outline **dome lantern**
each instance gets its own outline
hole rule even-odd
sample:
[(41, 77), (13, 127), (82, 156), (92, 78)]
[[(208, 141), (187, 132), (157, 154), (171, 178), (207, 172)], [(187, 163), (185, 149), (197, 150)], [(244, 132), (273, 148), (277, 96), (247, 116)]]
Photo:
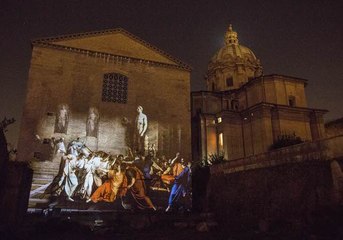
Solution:
[(239, 44), (238, 39), (238, 37), (237, 32), (233, 31), (232, 24), (230, 24), (228, 29), (225, 35), (225, 43), (226, 45), (233, 44)]
[(208, 65), (208, 69), (206, 77), (207, 85), (207, 90), (212, 91), (224, 91), (228, 90), (237, 89), (250, 80), (254, 78), (262, 75), (262, 67), (259, 60), (258, 60), (253, 52), (248, 48), (244, 46), (239, 44), (237, 32), (234, 31), (231, 24), (230, 24), (224, 37), (225, 43), (223, 47), (213, 56)]

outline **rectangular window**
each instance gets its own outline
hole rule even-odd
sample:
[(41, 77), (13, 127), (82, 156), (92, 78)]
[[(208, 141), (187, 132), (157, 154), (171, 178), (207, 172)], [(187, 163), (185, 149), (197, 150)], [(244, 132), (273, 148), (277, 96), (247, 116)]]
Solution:
[(121, 74), (117, 73), (106, 73), (108, 74), (104, 74), (103, 83), (102, 97), (102, 101), (106, 102), (123, 103), (123, 104), (127, 103), (128, 93), (128, 78), (125, 76)]
[(233, 78), (231, 77), (226, 79), (226, 83), (227, 87), (232, 87), (233, 85)]
[(295, 107), (296, 105), (296, 100), (294, 96), (289, 96), (288, 102), (289, 100), (289, 106), (291, 107)]
[(219, 145), (219, 150), (222, 151), (223, 151), (223, 144), (224, 146), (223, 139), (223, 133), (221, 133), (220, 132), (218, 141)]

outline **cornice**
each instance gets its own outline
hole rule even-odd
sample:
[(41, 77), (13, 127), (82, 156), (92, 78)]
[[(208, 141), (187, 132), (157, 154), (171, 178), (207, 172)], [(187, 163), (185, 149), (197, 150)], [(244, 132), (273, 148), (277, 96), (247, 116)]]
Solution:
[(136, 58), (120, 55), (111, 54), (104, 52), (95, 51), (78, 48), (59, 45), (50, 43), (50, 42), (39, 41), (35, 41), (31, 43), (35, 47), (41, 47), (67, 51), (88, 56), (89, 57), (102, 58), (108, 61), (109, 62), (123, 62), (125, 61), (129, 63), (137, 63), (155, 66), (162, 67), (178, 69), (181, 69), (187, 71), (192, 71), (190, 67), (186, 65), (177, 65), (158, 62), (144, 59)]
[[(44, 44), (45, 46), (49, 46), (53, 45), (55, 46), (58, 44), (53, 44), (52, 42), (68, 40), (76, 39), (80, 39), (88, 37), (98, 36), (111, 34), (116, 33), (121, 33), (138, 42), (150, 49), (162, 55), (172, 61), (180, 65), (177, 68), (183, 69), (188, 71), (192, 70), (191, 66), (185, 63), (179, 59), (171, 55), (151, 44), (138, 37), (122, 28), (117, 28), (113, 29), (109, 29), (100, 31), (96, 31), (81, 33), (62, 35), (53, 37), (41, 38), (32, 40), (32, 45), (36, 46), (38, 44)], [(124, 58), (137, 59), (130, 57), (110, 54), (108, 53), (91, 51), (84, 49), (79, 49), (85, 51), (104, 54), (122, 57)], [(79, 48), (66, 47), (65, 50), (77, 49)], [(159, 65), (164, 65), (169, 66), (174, 64), (167, 64), (163, 63), (155, 62), (161, 64)], [(143, 59), (138, 59), (143, 61), (154, 62), (154, 61), (147, 60)]]

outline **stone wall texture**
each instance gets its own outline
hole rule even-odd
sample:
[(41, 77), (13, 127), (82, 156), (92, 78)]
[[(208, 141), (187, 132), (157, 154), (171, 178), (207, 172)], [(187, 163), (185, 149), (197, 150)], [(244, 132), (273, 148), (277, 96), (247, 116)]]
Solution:
[[(56, 138), (63, 137), (66, 143), (78, 137), (92, 150), (102, 150), (113, 154), (124, 153), (127, 147), (131, 146), (132, 134), (137, 114), (137, 106), (142, 106), (148, 119), (147, 142), (151, 144), (154, 143), (161, 154), (165, 154), (169, 157), (179, 151), (187, 158), (191, 158), (190, 143), (190, 70), (178, 67), (177, 63), (134, 40), (124, 34), (110, 34), (111, 36), (90, 37), (83, 40), (57, 41), (56, 44), (80, 49), (89, 47), (94, 51), (113, 51), (109, 54), (125, 54), (129, 57), (116, 57), (112, 55), (99, 54), (95, 53), (91, 55), (78, 50), (72, 51), (67, 47), (55, 48), (37, 44), (33, 46), (31, 64), (29, 75), (27, 95), (24, 111), (18, 148), (19, 152), (18, 159), (22, 161), (28, 161), (37, 153), (35, 135), (39, 135), (41, 139), (54, 137)], [(108, 73), (118, 73), (128, 77), (128, 92), (127, 103), (102, 102), (102, 93), (104, 74)], [(90, 108), (96, 108), (99, 116), (98, 132), (96, 137), (86, 136), (86, 125)], [(56, 133), (55, 126), (58, 109), (60, 105), (66, 105), (68, 110), (68, 124), (66, 133)], [(150, 60), (138, 60), (144, 57)], [(129, 59), (136, 56), (134, 61)], [(148, 63), (155, 60), (154, 64)]]
[(323, 207), (339, 206), (343, 199), (343, 175), (342, 171), (343, 151), (341, 147), (343, 143), (343, 135), (337, 137), (305, 143), (258, 155), (212, 166), (207, 195), (207, 207), (214, 212), (221, 221), (228, 224), (234, 224), (257, 223), (262, 219), (269, 222), (286, 221), (296, 224), (298, 222), (310, 222), (314, 212)]

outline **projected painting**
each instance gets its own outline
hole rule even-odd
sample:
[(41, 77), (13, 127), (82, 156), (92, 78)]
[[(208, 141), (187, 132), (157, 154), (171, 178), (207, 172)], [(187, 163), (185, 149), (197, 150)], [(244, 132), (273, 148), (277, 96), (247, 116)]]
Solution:
[[(68, 105), (60, 104), (55, 121), (54, 132), (65, 134), (51, 140), (52, 151), (51, 158), (53, 162), (59, 161), (59, 170), (53, 180), (45, 190), (45, 195), (49, 197), (49, 204), (63, 208), (90, 209), (135, 210), (147, 210), (174, 211), (191, 209), (191, 169), (190, 156), (182, 156), (182, 130), (178, 124), (162, 124), (144, 111), (144, 106), (138, 105), (136, 110), (126, 116), (119, 116), (114, 120), (101, 121), (104, 117), (96, 107), (90, 107), (83, 124), (72, 124), (70, 117), (71, 112)], [(85, 127), (83, 132), (74, 130)], [(72, 132), (71, 137), (66, 132)]]

